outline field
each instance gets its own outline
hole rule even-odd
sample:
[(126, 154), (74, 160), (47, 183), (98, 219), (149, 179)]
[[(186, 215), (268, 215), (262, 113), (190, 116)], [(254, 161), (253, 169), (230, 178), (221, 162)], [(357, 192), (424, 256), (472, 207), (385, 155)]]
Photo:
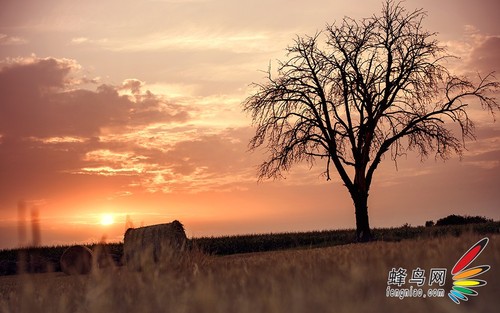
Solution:
[[(189, 240), (188, 245), (202, 251), (206, 254), (219, 256), (246, 253), (309, 248), (329, 247), (353, 243), (355, 235), (355, 230), (327, 230), (321, 231), (261, 234), (193, 238)], [(490, 221), (490, 222), (462, 225), (455, 225), (428, 227), (404, 225), (400, 227), (390, 228), (373, 229), (374, 239), (378, 241), (395, 242), (408, 239), (419, 239), (434, 238), (444, 236), (458, 236), (464, 233), (473, 233), (481, 235), (500, 234), (500, 221)], [(16, 274), (21, 267), (24, 272), (37, 273), (51, 271), (60, 271), (59, 259), (68, 246), (54, 246), (46, 247), (27, 248), (22, 250), (0, 250), (0, 275), (9, 275)], [(98, 244), (94, 243), (86, 245), (92, 250), (98, 248), (107, 252), (117, 265), (121, 265), (123, 253), (123, 243)]]
[[(47, 273), (24, 275), (0, 276), (0, 312), (402, 312), (494, 312), (500, 304), (500, 286), (498, 281), (500, 264), (500, 234), (489, 234), (490, 242), (472, 266), (487, 264), (491, 266), (491, 270), (480, 277), (489, 283), (477, 289), (479, 295), (458, 305), (452, 302), (445, 293), (443, 298), (390, 298), (386, 296), (389, 270), (401, 267), (407, 269), (410, 277), (411, 270), (419, 267), (426, 270), (426, 276), (431, 268), (445, 268), (449, 271), (460, 257), (475, 243), (485, 236), (472, 232), (465, 232), (458, 235), (448, 235), (405, 240), (397, 242), (374, 242), (363, 244), (350, 244), (327, 247), (299, 249), (218, 256), (194, 251), (185, 255), (180, 259), (155, 265), (150, 264), (141, 272), (130, 272), (124, 266), (97, 270), (86, 276), (67, 276), (61, 273)], [(446, 284), (442, 287), (447, 294), (451, 287), (451, 274), (447, 272)], [(422, 288), (427, 292), (429, 288), (426, 283)], [(402, 288), (411, 286), (407, 283)]]

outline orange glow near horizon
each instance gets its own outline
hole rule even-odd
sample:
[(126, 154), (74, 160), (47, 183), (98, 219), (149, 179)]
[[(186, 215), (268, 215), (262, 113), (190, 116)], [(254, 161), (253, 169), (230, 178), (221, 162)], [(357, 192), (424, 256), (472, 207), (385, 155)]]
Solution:
[[(316, 165), (298, 164), (280, 181), (257, 182), (257, 167), (266, 159), (263, 151), (248, 152), (248, 144), (255, 133), (250, 117), (242, 111), (241, 103), (252, 93), (251, 83), (263, 83), (265, 75), (258, 70), (277, 69), (277, 60), (286, 61), (286, 49), (298, 35), (312, 35), (324, 26), (349, 16), (357, 20), (380, 12), (382, 2), (372, 1), (360, 6), (353, 2), (321, 0), (314, 6), (302, 1), (284, 3), (258, 0), (238, 3), (228, 0), (204, 1), (149, 1), (145, 6), (131, 0), (113, 0), (97, 2), (53, 0), (48, 5), (41, 1), (10, 1), (0, 2), (0, 249), (17, 246), (25, 238), (18, 229), (26, 230), (26, 243), (30, 237), (30, 212), (37, 209), (42, 245), (98, 242), (105, 237), (107, 242), (121, 241), (126, 227), (182, 221), (189, 237), (350, 228), (356, 227), (353, 203), (345, 187), (332, 169), (330, 182), (322, 175), (327, 163), (319, 158)], [(370, 193), (369, 205), (370, 227), (388, 227), (409, 224), (418, 225), (453, 214), (484, 216), (500, 220), (500, 195), (497, 191), (500, 181), (500, 122), (495, 122), (477, 106), (471, 105), (470, 117), (475, 122), (477, 140), (469, 143), (460, 163), (455, 155), (445, 163), (435, 161), (432, 155), (424, 163), (412, 152), (398, 160), (397, 170), (388, 153), (377, 170)], [(460, 60), (450, 59), (450, 71), (457, 74), (500, 72), (500, 38), (496, 13), (500, 4), (487, 1), (480, 6), (468, 0), (406, 0), (403, 5), (410, 11), (423, 7), (429, 14), (424, 22), (430, 32)], [(18, 216), (17, 202), (26, 200), (26, 216)]]

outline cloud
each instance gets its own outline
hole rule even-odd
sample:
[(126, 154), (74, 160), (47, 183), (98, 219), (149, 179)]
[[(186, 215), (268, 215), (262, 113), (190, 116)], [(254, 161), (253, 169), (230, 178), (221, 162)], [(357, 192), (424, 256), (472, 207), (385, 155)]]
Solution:
[(80, 44), (88, 42), (90, 40), (86, 37), (76, 37), (78, 38), (74, 38), (70, 41), (74, 44)]
[(28, 41), (25, 39), (21, 37), (13, 36), (8, 36), (10, 35), (0, 33), (0, 46), (7, 46), (22, 45), (27, 43)]
[[(56, 193), (72, 193), (83, 188), (89, 197), (95, 196), (106, 197), (116, 194), (191, 192), (235, 190), (245, 189), (245, 184), (255, 181), (255, 156), (248, 156), (246, 146), (252, 132), (251, 128), (234, 123), (223, 126), (217, 118), (216, 107), (226, 100), (222, 99), (207, 104), (200, 99), (193, 98), (201, 103), (183, 104), (173, 103), (167, 95), (154, 93), (146, 89), (147, 83), (137, 79), (126, 79), (120, 85), (102, 84), (92, 90), (80, 88), (82, 67), (75, 60), (31, 57), (10, 59), (0, 62), (0, 172), (10, 179), (0, 182), (0, 199), (13, 201), (27, 193), (31, 198), (35, 194), (40, 198), (52, 197)], [(209, 115), (200, 114), (202, 105), (214, 107)], [(223, 105), (221, 110), (228, 110)]]
[[(225, 30), (219, 31), (215, 29), (209, 30), (195, 28), (188, 30), (171, 30), (167, 32), (148, 34), (135, 37), (131, 36), (125, 39), (105, 40), (91, 40), (87, 38), (74, 38), (71, 42), (75, 44), (94, 43), (107, 50), (119, 52), (173, 51), (199, 51), (216, 50), (234, 53), (255, 53), (274, 52), (282, 49), (285, 45), (284, 38), (289, 38), (291, 34), (272, 33), (261, 31), (256, 32), (244, 31), (229, 31)], [(276, 44), (277, 40), (283, 42), (283, 45), (277, 48)]]
[(151, 128), (140, 133), (129, 133), (120, 135), (115, 135), (110, 138), (104, 139), (107, 149), (99, 149), (87, 152), (84, 158), (88, 165), (71, 172), (75, 174), (110, 176), (130, 176), (129, 189), (140, 190), (152, 193), (188, 192), (217, 191), (243, 189), (246, 183), (255, 182), (255, 168), (257, 155), (247, 154), (247, 143), (253, 130), (247, 127), (233, 129), (229, 128), (213, 134), (207, 129), (180, 129), (162, 130)]
[(464, 25), (464, 38), (461, 40), (456, 40), (445, 42), (448, 50), (451, 54), (459, 58), (458, 60), (452, 60), (451, 65), (453, 70), (463, 74), (477, 73), (478, 72), (484, 75), (496, 71), (500, 71), (500, 56), (498, 52), (500, 48), (500, 35), (489, 35), (482, 33), (473, 25)]
[(71, 44), (75, 45), (90, 44), (105, 44), (109, 41), (108, 40), (107, 38), (95, 39), (91, 39), (87, 37), (76, 37), (71, 39)]
[[(11, 60), (0, 69), (0, 84), (2, 91), (0, 97), (2, 104), (0, 108), (0, 131), (4, 136), (39, 137), (66, 136), (76, 136), (89, 137), (99, 135), (102, 128), (117, 126), (122, 127), (146, 125), (152, 123), (186, 122), (189, 118), (189, 114), (148, 91), (142, 92), (140, 83), (135, 80), (126, 80), (122, 86), (101, 85), (95, 90), (79, 89), (72, 85), (74, 81), (71, 76), (80, 66), (74, 61), (65, 59), (46, 58), (42, 59), (32, 57), (28, 59)], [(121, 95), (120, 91), (128, 90), (135, 96)]]
[[(132, 140), (124, 144), (113, 141), (100, 141), (108, 134), (120, 134), (132, 132), (153, 125), (183, 124), (191, 120), (187, 107), (173, 104), (163, 97), (141, 89), (142, 83), (137, 80), (131, 79), (118, 86), (102, 84), (94, 90), (81, 89), (74, 82), (82, 79), (78, 75), (81, 68), (76, 61), (67, 59), (43, 58), (32, 57), (7, 59), (0, 62), (0, 170), (3, 178), (0, 184), (0, 198), (5, 201), (10, 198), (23, 197), (26, 192), (32, 196), (40, 193), (42, 198), (58, 190), (63, 193), (69, 188), (76, 188), (86, 184), (90, 179), (76, 177), (75, 173), (91, 168), (110, 168), (109, 173), (125, 174), (122, 153), (123, 149), (131, 149), (131, 162), (140, 157), (135, 156), (134, 148), (141, 147)], [(104, 158), (95, 158), (99, 152), (108, 151), (120, 166), (110, 167)], [(106, 182), (115, 193), (119, 191), (120, 187), (131, 182), (118, 179)], [(101, 172), (93, 172), (92, 180), (95, 187), (105, 183), (99, 177)]]
[(141, 81), (136, 79), (126, 79), (122, 84), (121, 89), (124, 90), (130, 90), (134, 95), (140, 94), (140, 91), (144, 84), (145, 83)]
[(469, 65), (471, 68), (475, 68), (479, 71), (486, 73), (500, 70), (500, 54), (498, 53), (500, 50), (500, 36), (487, 36), (471, 51)]

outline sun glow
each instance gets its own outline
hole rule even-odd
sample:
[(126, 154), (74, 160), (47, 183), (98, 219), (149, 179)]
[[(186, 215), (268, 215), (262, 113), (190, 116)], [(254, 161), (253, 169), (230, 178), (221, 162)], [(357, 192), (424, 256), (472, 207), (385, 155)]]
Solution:
[(106, 226), (110, 225), (114, 223), (114, 217), (110, 214), (103, 214), (101, 217), (100, 224), (104, 226)]

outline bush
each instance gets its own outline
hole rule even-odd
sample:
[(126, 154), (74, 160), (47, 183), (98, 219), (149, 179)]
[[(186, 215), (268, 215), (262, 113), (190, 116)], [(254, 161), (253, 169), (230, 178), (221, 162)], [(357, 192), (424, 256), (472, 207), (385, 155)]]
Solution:
[(454, 225), (458, 225), (475, 224), (493, 222), (493, 220), (491, 219), (487, 219), (486, 217), (476, 216), (466, 216), (454, 215), (450, 215), (446, 217), (438, 220), (437, 219), (436, 226)]

